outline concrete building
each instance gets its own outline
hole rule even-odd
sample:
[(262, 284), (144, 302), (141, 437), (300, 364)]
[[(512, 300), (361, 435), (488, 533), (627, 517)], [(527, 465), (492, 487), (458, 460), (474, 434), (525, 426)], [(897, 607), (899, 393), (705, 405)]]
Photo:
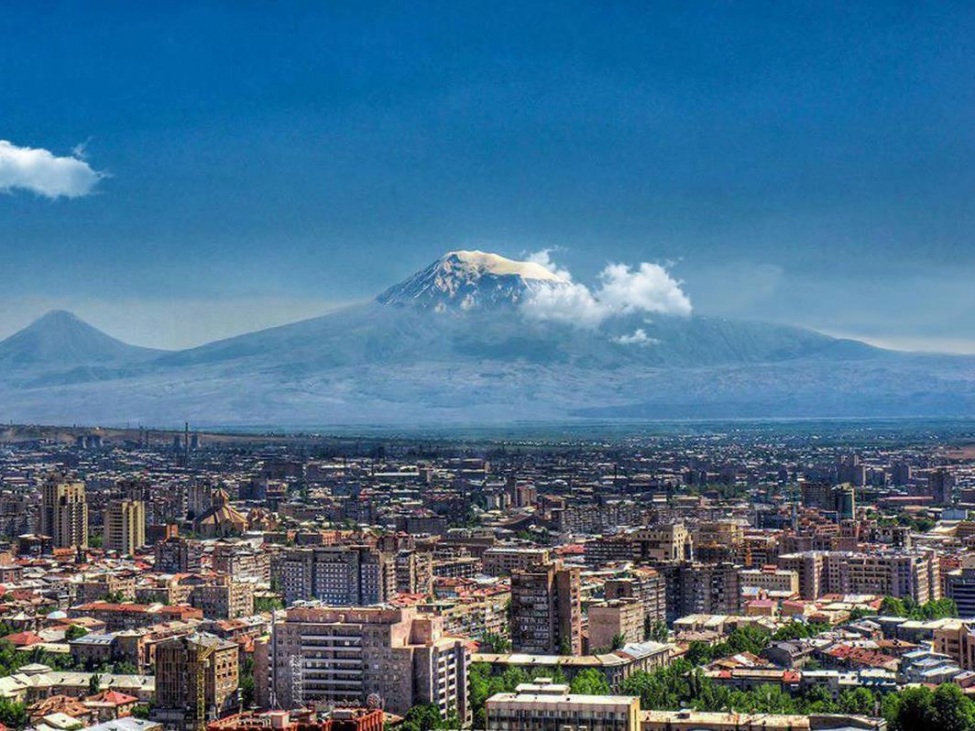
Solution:
[(115, 551), (123, 555), (132, 555), (146, 543), (145, 527), (146, 523), (145, 514), (145, 505), (141, 500), (112, 500), (106, 508), (104, 518), (104, 527), (103, 546), (106, 550)]
[(39, 532), (43, 535), (50, 536), (54, 548), (88, 548), (88, 509), (84, 482), (70, 482), (62, 480), (59, 475), (50, 475), (42, 484)]
[(179, 536), (175, 526), (167, 526), (167, 532), (166, 537), (154, 545), (155, 570), (161, 573), (188, 573), (198, 571), (201, 566), (203, 550), (200, 542)]
[(742, 588), (758, 588), (770, 592), (792, 595), (798, 595), (800, 589), (799, 574), (794, 570), (778, 569), (772, 566), (759, 569), (747, 569), (739, 571), (739, 583)]
[(590, 653), (603, 652), (620, 647), (628, 643), (640, 643), (644, 637), (644, 607), (637, 599), (615, 599), (589, 605), (588, 616), (589, 638), (588, 646)]
[(968, 671), (975, 670), (975, 631), (967, 624), (960, 620), (953, 620), (944, 623), (941, 627), (934, 630), (933, 647), (935, 652), (949, 657), (961, 668)]
[(484, 573), (493, 576), (506, 576), (517, 570), (527, 569), (540, 564), (547, 564), (550, 560), (550, 551), (545, 548), (514, 546), (495, 546), (484, 552), (482, 559), (482, 566)]
[(163, 724), (166, 728), (181, 731), (204, 729), (207, 723), (237, 711), (239, 706), (238, 691), (238, 645), (203, 633), (166, 640), (157, 644), (155, 650), (156, 695), (151, 718)]
[(739, 566), (730, 562), (714, 563), (682, 562), (659, 563), (657, 569), (665, 579), (666, 593), (667, 621), (671, 622), (680, 617), (698, 614), (735, 614), (738, 610), (740, 593), (739, 582)]
[(213, 571), (240, 579), (251, 580), (264, 583), (270, 581), (270, 558), (269, 554), (253, 547), (247, 542), (230, 542), (225, 541), (214, 544), (211, 558)]
[(533, 654), (581, 654), (582, 647), (581, 577), (579, 569), (563, 567), (560, 563), (553, 563), (513, 572), (511, 579), (511, 634), (512, 646), (515, 651)]
[(436, 705), (444, 715), (455, 713), (463, 724), (470, 716), (467, 699), (467, 673), (469, 654), (465, 640), (444, 635), (441, 618), (421, 615), (411, 608), (367, 607), (300, 607), (289, 609), (284, 620), (275, 624), (269, 641), (255, 645), (255, 677), (258, 703), (263, 706), (275, 705), (288, 710), (312, 702), (337, 705), (364, 705), (371, 698), (387, 711), (403, 715), (414, 705), (429, 703)]
[(250, 583), (232, 580), (228, 577), (222, 576), (213, 581), (193, 587), (188, 597), (189, 602), (192, 606), (202, 610), (204, 615), (208, 619), (233, 619), (250, 616), (254, 613), (254, 586)]
[(869, 594), (899, 597), (911, 596), (918, 604), (941, 598), (940, 563), (933, 552), (888, 550), (871, 553), (840, 551), (806, 552), (779, 556), (780, 569), (797, 571), (799, 578), (800, 595), (803, 599), (814, 600), (825, 594)]
[(656, 569), (641, 567), (630, 570), (626, 576), (607, 580), (604, 585), (604, 595), (607, 600), (635, 598), (642, 604), (646, 621), (650, 622), (665, 621), (667, 612), (666, 599), (666, 583), (662, 575)]
[(488, 731), (562, 731), (569, 728), (591, 731), (640, 731), (640, 703), (638, 697), (628, 696), (571, 695), (568, 685), (554, 684), (548, 679), (540, 678), (534, 682), (519, 685), (513, 693), (500, 693), (489, 698), (485, 704)]
[(289, 604), (296, 601), (316, 599), (333, 606), (366, 606), (384, 603), (395, 594), (396, 578), (395, 562), (386, 554), (370, 546), (350, 546), (340, 545), (288, 550), (273, 559), (271, 569), (272, 578), (278, 582), (285, 600)]
[(961, 568), (945, 573), (944, 584), (945, 596), (955, 601), (958, 609), (958, 616), (964, 618), (975, 618), (975, 561), (970, 557), (966, 557)]
[(641, 529), (635, 533), (635, 537), (639, 545), (638, 554), (640, 559), (653, 562), (676, 561), (688, 561), (693, 559), (694, 553), (694, 545), (692, 537), (683, 524), (677, 523), (666, 525), (659, 525)]

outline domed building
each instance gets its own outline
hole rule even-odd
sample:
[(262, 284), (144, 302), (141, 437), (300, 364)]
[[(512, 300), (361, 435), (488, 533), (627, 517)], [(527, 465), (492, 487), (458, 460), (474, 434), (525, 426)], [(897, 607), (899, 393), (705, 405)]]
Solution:
[(248, 529), (248, 521), (246, 516), (231, 505), (229, 495), (222, 487), (212, 493), (212, 506), (198, 517), (195, 521), (195, 531), (202, 537), (208, 538), (240, 535)]

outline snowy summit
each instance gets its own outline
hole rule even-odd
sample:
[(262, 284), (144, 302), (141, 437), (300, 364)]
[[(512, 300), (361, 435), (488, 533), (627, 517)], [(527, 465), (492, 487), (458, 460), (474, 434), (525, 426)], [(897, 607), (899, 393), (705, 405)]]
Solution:
[(526, 296), (542, 287), (559, 287), (569, 285), (568, 281), (539, 263), (509, 259), (493, 253), (461, 250), (449, 252), (428, 267), (403, 282), (392, 287), (376, 298), (383, 305), (412, 306), (439, 311), (454, 309), (468, 310), (476, 307), (487, 308), (514, 306), (522, 302)]

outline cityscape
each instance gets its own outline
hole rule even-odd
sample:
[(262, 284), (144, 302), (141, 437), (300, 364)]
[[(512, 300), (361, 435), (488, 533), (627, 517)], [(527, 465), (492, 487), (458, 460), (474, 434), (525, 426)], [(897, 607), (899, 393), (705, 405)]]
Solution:
[(925, 428), (896, 424), (807, 426), (803, 435), (789, 425), (713, 425), (639, 435), (548, 440), (536, 435), (515, 440), (248, 434), (112, 429), (9, 427), (0, 436), (0, 626), (0, 715), (7, 728), (249, 731), (253, 729), (558, 729), (911, 729), (911, 714), (968, 713), (975, 672), (975, 607), (975, 427), (968, 423)]
[(0, 731), (975, 731), (975, 4), (962, 2), (519, 0), (304, 2), (58, 0), (0, 4)]

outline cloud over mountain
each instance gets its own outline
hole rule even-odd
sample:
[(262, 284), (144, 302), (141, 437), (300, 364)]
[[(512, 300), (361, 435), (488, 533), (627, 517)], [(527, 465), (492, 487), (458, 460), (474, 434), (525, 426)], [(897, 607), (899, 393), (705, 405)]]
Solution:
[(690, 300), (681, 287), (681, 282), (673, 278), (666, 268), (658, 264), (642, 262), (635, 268), (625, 264), (609, 263), (599, 275), (599, 286), (591, 288), (574, 280), (568, 270), (559, 267), (551, 258), (551, 250), (544, 250), (530, 255), (529, 261), (540, 264), (559, 276), (563, 282), (558, 286), (538, 287), (523, 303), (522, 310), (526, 317), (534, 320), (560, 322), (586, 328), (595, 328), (611, 317), (636, 313), (677, 315), (688, 316), (693, 312)]
[(88, 195), (104, 175), (93, 169), (79, 156), (56, 156), (47, 150), (39, 148), (19, 147), (6, 140), (0, 140), (0, 192), (10, 192), (16, 189), (27, 190), (48, 198), (68, 197), (73, 198)]

